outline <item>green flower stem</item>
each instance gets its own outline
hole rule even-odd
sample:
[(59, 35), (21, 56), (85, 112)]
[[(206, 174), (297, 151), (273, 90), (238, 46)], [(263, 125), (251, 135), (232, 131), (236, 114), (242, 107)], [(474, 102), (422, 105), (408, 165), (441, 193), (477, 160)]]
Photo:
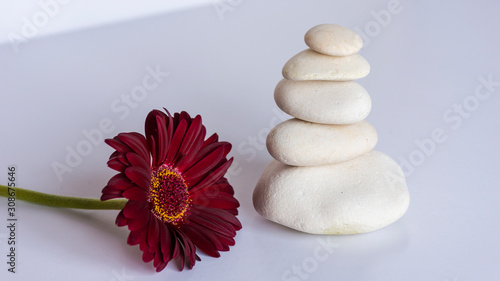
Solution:
[(7, 197), (13, 197), (17, 200), (25, 201), (36, 204), (53, 207), (64, 208), (83, 209), (106, 210), (122, 210), (128, 200), (126, 199), (114, 199), (106, 201), (102, 201), (98, 199), (63, 196), (44, 193), (25, 189), (17, 187), (9, 187), (4, 185), (0, 185), (0, 196)]

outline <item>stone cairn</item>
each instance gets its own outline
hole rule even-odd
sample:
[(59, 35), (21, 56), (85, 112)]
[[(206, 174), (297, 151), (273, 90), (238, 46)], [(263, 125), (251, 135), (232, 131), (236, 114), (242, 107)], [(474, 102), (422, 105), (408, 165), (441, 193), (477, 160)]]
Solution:
[(305, 43), (309, 48), (292, 57), (283, 68), (283, 78), (277, 85), (274, 95), (278, 107), (295, 118), (282, 122), (272, 129), (267, 138), (267, 149), (274, 159), (266, 168), (256, 186), (253, 196), (254, 206), (258, 213), (272, 221), (300, 231), (316, 234), (350, 234), (368, 232), (387, 226), (403, 216), (409, 205), (409, 195), (402, 170), (394, 160), (381, 152), (373, 150), (377, 142), (377, 131), (365, 120), (371, 109), (371, 99), (367, 91), (353, 80), (365, 77), (370, 72), (370, 64), (357, 53), (363, 45), (362, 38), (352, 30), (333, 24), (323, 24), (311, 28), (305, 35)]

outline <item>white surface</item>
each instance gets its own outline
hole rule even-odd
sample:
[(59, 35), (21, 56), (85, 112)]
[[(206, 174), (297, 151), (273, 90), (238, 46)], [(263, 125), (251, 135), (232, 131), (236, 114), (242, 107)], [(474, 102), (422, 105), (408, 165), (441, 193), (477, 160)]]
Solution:
[[(127, 229), (114, 227), (115, 211), (90, 212), (52, 209), (18, 202), (18, 274), (9, 274), (4, 260), (0, 268), (0, 280), (119, 280), (116, 276), (125, 273), (129, 280), (351, 280), (495, 280), (499, 277), (500, 239), (499, 213), (500, 117), (500, 85), (484, 88), (481, 77), (500, 82), (500, 59), (497, 15), (500, 5), (491, 1), (401, 1), (395, 9), (392, 1), (240, 1), (220, 18), (213, 6), (175, 13), (167, 13), (150, 18), (31, 40), (16, 55), (9, 44), (0, 46), (0, 129), (0, 166), (6, 183), (6, 165), (18, 164), (20, 186), (57, 194), (99, 197), (101, 189), (114, 173), (104, 164), (112, 150), (104, 144), (93, 146), (90, 154), (59, 182), (51, 167), (54, 160), (64, 164), (68, 146), (73, 149), (86, 138), (81, 131), (95, 129), (105, 117), (116, 127), (104, 136), (111, 137), (122, 131), (143, 131), (143, 119), (151, 109), (165, 107), (172, 111), (186, 110), (192, 114), (201, 113), (208, 130), (235, 144), (233, 152), (238, 164), (234, 170), (231, 182), (242, 205), (240, 209), (243, 228), (236, 237), (236, 246), (217, 260), (203, 255), (193, 270), (179, 273), (173, 265), (156, 275), (151, 264), (142, 264), (140, 249), (126, 245)], [(315, 236), (296, 232), (267, 221), (254, 212), (251, 202), (251, 194), (260, 174), (271, 158), (264, 149), (266, 132), (284, 117), (274, 106), (273, 89), (281, 78), (281, 67), (294, 54), (305, 48), (303, 36), (310, 27), (325, 22), (337, 23), (356, 30), (379, 27), (364, 35), (366, 45), (360, 52), (373, 66), (370, 75), (359, 81), (372, 96), (372, 111), (367, 119), (378, 130), (379, 140), (376, 148), (403, 163), (411, 161), (414, 165), (403, 164), (412, 200), (407, 214), (393, 225), (372, 233), (348, 236)], [(132, 108), (123, 102), (148, 74), (147, 66), (170, 73), (139, 102), (132, 101)], [(389, 6), (393, 13), (383, 26), (375, 22), (376, 13)], [(0, 227), (0, 259), (7, 259), (6, 227)], [(0, 200), (0, 217), (7, 217), (6, 200)], [(454, 113), (464, 103), (469, 111)], [(481, 101), (472, 98), (477, 88)], [(303, 275), (293, 275), (293, 270), (301, 270)]]
[(159, 1), (147, 0), (140, 1), (128, 0), (103, 0), (98, 2), (77, 0), (30, 0), (16, 1), (0, 0), (0, 43), (11, 43), (22, 47), (23, 43), (19, 44), (23, 39), (27, 40), (67, 32), (113, 23), (165, 13), (209, 4), (214, 2), (218, 3), (217, 0), (186, 0), (182, 1), (168, 0)]

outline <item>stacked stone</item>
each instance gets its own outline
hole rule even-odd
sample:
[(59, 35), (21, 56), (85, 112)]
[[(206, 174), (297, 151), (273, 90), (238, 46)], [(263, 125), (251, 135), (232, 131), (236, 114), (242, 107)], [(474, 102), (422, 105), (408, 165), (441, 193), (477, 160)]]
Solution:
[(294, 117), (274, 127), (267, 137), (267, 148), (274, 160), (266, 168), (256, 186), (253, 197), (254, 206), (258, 213), (270, 220), (297, 230), (317, 234), (350, 234), (372, 231), (388, 225), (403, 216), (409, 206), (409, 196), (402, 170), (396, 162), (388, 156), (373, 149), (377, 142), (377, 131), (365, 120), (371, 109), (371, 100), (367, 91), (353, 80), (365, 77), (371, 71), (368, 62), (357, 53), (363, 45), (361, 37), (353, 31), (338, 25), (324, 24), (311, 28), (305, 35), (305, 43), (309, 48), (292, 57), (283, 68), (283, 78), (275, 89), (275, 100), (280, 109)]

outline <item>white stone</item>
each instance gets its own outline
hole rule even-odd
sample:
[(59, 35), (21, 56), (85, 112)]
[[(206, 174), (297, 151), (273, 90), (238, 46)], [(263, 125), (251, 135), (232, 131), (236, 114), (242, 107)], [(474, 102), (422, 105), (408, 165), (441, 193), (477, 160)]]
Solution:
[(330, 24), (320, 24), (307, 31), (304, 37), (306, 45), (315, 51), (324, 54), (334, 56), (347, 56), (358, 52), (363, 47), (363, 41), (360, 35), (353, 31), (340, 25)]
[(355, 54), (348, 56), (330, 56), (318, 53), (310, 49), (306, 49), (291, 58), (284, 66), (282, 71), (283, 77), (292, 80), (319, 80), (342, 81), (347, 81), (365, 77), (370, 72), (370, 65), (361, 55)]
[(276, 103), (280, 109), (294, 117), (307, 121), (326, 124), (347, 124), (359, 122), (365, 119), (371, 111), (371, 100), (369, 94), (362, 86), (355, 82), (350, 81), (344, 82), (320, 81), (295, 81), (286, 79), (282, 79), (275, 88), (274, 96)]
[(388, 156), (379, 151), (372, 151), (364, 155), (349, 161), (331, 165), (308, 167), (295, 167), (286, 165), (274, 160), (268, 165), (256, 186), (253, 196), (253, 203), (257, 212), (266, 218), (275, 222), (300, 231), (316, 234), (353, 234), (367, 232), (379, 229), (394, 222), (404, 215), (409, 205), (409, 195), (403, 173), (398, 164)]
[(272, 157), (285, 164), (296, 166), (309, 166), (331, 164), (349, 160), (368, 152), (373, 149), (377, 142), (377, 132), (368, 122), (364, 121), (357, 123), (345, 125), (336, 125), (318, 124), (305, 121), (294, 118), (281, 123), (272, 129), (268, 135), (266, 142), (267, 148)]

